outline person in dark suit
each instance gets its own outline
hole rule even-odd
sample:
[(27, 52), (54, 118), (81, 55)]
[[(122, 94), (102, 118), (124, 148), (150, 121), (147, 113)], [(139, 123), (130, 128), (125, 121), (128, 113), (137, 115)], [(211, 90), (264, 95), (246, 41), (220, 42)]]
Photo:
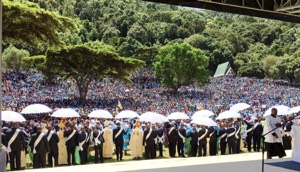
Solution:
[(184, 149), (184, 145), (186, 137), (187, 137), (186, 135), (186, 131), (184, 127), (184, 123), (182, 123), (181, 122), (180, 127), (178, 130), (178, 141), (177, 148), (178, 156), (186, 157), (185, 156)]
[(99, 124), (97, 124), (95, 129), (94, 129), (92, 133), (93, 133), (92, 138), (94, 142), (95, 154), (95, 163), (99, 163), (99, 158), (101, 163), (103, 163), (104, 162), (103, 157), (103, 142), (104, 144), (103, 131), (102, 133), (101, 128)]
[(253, 131), (253, 124), (251, 120), (247, 120), (245, 119), (244, 121), (247, 126), (246, 129), (245, 133), (246, 135), (246, 140), (248, 152), (251, 152), (251, 146)]
[(259, 152), (260, 150), (261, 139), (263, 131), (263, 126), (260, 124), (258, 118), (257, 120), (256, 118), (255, 123), (253, 130), (253, 148), (255, 152)]
[(37, 129), (37, 133), (33, 134), (29, 144), (33, 153), (33, 168), (46, 168), (46, 155), (49, 151), (49, 146), (46, 135), (42, 133), (42, 127), (38, 126)]
[(178, 136), (177, 130), (174, 125), (173, 123), (169, 126), (171, 127), (167, 130), (167, 134), (169, 145), (169, 153), (170, 157), (175, 157), (176, 151), (177, 138)]
[(157, 135), (156, 140), (157, 138), (157, 143), (159, 151), (159, 157), (163, 157), (163, 151), (164, 135), (164, 129), (163, 129), (161, 124), (158, 124)]
[[(76, 165), (75, 158), (75, 149), (78, 144), (78, 133), (75, 128), (74, 125), (69, 125), (71, 126), (67, 128), (65, 132), (64, 130), (64, 137), (66, 137), (67, 156), (68, 165)], [(72, 163), (71, 161), (72, 159)]]
[(230, 125), (229, 123), (229, 127), (226, 131), (227, 135), (227, 139), (226, 137), (227, 140), (229, 152), (229, 154), (235, 154), (236, 152), (236, 146), (237, 138), (235, 137), (236, 129), (232, 123)]
[[(201, 126), (201, 128), (200, 128), (198, 137), (200, 138), (198, 140), (199, 144), (199, 149), (198, 156), (203, 157), (201, 156), (206, 156), (207, 152), (207, 142), (208, 130), (204, 127), (206, 126)], [(203, 150), (203, 155), (202, 153)]]
[(86, 130), (88, 129), (86, 127), (82, 127), (81, 130), (78, 135), (79, 145), (78, 144), (79, 148), (80, 159), (81, 164), (86, 164), (88, 159), (88, 152), (87, 152), (89, 144), (89, 135)]
[(48, 131), (46, 135), (49, 146), (48, 161), (48, 165), (49, 167), (53, 167), (53, 158), (54, 160), (54, 166), (57, 167), (58, 167), (58, 160), (59, 152), (58, 148), (59, 138), (55, 130), (52, 126), (49, 126), (47, 127)]
[(152, 126), (152, 133), (154, 134), (152, 134), (154, 141), (154, 146), (153, 146), (151, 151), (153, 151), (154, 157), (155, 159), (157, 156), (157, 152), (156, 154), (157, 146), (157, 140), (158, 132), (156, 128), (156, 125), (154, 124), (152, 124), (151, 128)]
[(220, 138), (220, 147), (221, 155), (225, 155), (227, 143), (226, 140), (227, 135), (225, 126), (222, 126), (221, 124), (220, 129), (218, 133), (218, 137)]
[(123, 135), (127, 133), (124, 129), (120, 127), (120, 122), (117, 122), (117, 128), (113, 130), (113, 141), (115, 145), (116, 151), (117, 161), (122, 161), (123, 155), (123, 145), (124, 141), (123, 139)]
[(208, 129), (208, 135), (210, 139), (209, 142), (209, 155), (211, 156), (215, 156), (217, 153), (217, 132), (215, 128), (216, 127), (210, 126)]
[(240, 153), (241, 151), (241, 146), (240, 148), (241, 143), (241, 139), (242, 139), (241, 135), (241, 131), (240, 122), (239, 121), (235, 121), (234, 124), (235, 129), (236, 127), (236, 131), (235, 135), (237, 139), (236, 148), (236, 153)]
[[(7, 143), (7, 147), (9, 151), (10, 167), (11, 171), (20, 170), (21, 170), (21, 151), (25, 149), (26, 147), (26, 143), (24, 138), (24, 134), (18, 129), (17, 128), (17, 123), (12, 123), (11, 127), (13, 128), (7, 130), (5, 136), (6, 134)], [(16, 139), (12, 140), (15, 133), (18, 133), (15, 138)]]
[(154, 159), (155, 157), (155, 142), (154, 137), (155, 139), (155, 134), (153, 130), (150, 125), (151, 124), (147, 124), (146, 126), (146, 130), (144, 131), (143, 140), (143, 146), (145, 146), (145, 159), (150, 159), (148, 158)]
[[(7, 141), (6, 137), (4, 133), (1, 133), (2, 145), (0, 145), (2, 148), (6, 148), (4, 149), (6, 152), (7, 145)], [(8, 160), (7, 162), (8, 158), (6, 155), (6, 162), (4, 164), (8, 165), (7, 164)], [(1, 169), (1, 168), (0, 167), (0, 169)]]
[(198, 138), (199, 134), (197, 130), (197, 125), (195, 124), (193, 124), (193, 127), (192, 132), (189, 133), (187, 137), (190, 137), (191, 138), (190, 142), (191, 146), (191, 154), (194, 158), (197, 154), (198, 148)]
[(292, 137), (290, 136), (290, 132), (293, 124), (294, 124), (292, 120), (293, 119), (290, 115), (287, 119), (287, 123), (286, 121), (283, 125), (284, 134), (283, 139), (283, 145), (285, 150), (289, 150), (292, 149)]

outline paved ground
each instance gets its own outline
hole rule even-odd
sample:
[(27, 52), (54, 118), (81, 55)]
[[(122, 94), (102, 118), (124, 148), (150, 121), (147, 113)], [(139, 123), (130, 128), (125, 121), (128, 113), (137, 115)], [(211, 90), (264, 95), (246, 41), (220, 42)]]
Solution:
[[(30, 170), (26, 170), (26, 172), (64, 172), (97, 172), (101, 171), (106, 172), (125, 172), (129, 171), (138, 172), (155, 172), (153, 171), (162, 172), (188, 172), (192, 171), (215, 172), (261, 172), (261, 153), (244, 153), (245, 154), (209, 157), (185, 158), (162, 159), (156, 160), (144, 160), (123, 162), (109, 163), (88, 165), (67, 167), (61, 167), (50, 169)], [(265, 172), (300, 172), (300, 163), (291, 162), (289, 157), (290, 157), (291, 152), (287, 150), (288, 158), (278, 159), (266, 160), (265, 167)]]

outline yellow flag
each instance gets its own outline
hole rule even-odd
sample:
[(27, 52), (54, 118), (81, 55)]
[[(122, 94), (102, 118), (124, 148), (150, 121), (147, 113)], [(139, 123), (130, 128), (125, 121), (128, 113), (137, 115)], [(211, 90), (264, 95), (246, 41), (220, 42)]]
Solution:
[(118, 99), (118, 105), (117, 105), (120, 110), (124, 109), (123, 108), (123, 107), (120, 101)]

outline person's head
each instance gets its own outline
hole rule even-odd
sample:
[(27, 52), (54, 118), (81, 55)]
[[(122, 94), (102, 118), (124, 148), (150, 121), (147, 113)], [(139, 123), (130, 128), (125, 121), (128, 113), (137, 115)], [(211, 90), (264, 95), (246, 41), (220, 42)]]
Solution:
[(118, 127), (120, 127), (120, 122), (117, 122), (116, 125)]
[(194, 123), (192, 127), (194, 131), (195, 130), (197, 129), (197, 125), (195, 124)]
[(180, 125), (181, 128), (184, 128), (185, 126), (186, 125), (182, 122)]
[(154, 124), (152, 124), (152, 129), (155, 129), (156, 127), (156, 125)]
[(50, 125), (49, 125), (45, 127), (47, 128), (46, 129), (50, 131), (54, 128)]
[(159, 123), (158, 126), (158, 128), (161, 128), (162, 126), (163, 125)]
[(277, 110), (276, 108), (272, 108), (271, 111), (271, 115), (275, 115), (276, 116), (278, 111)]
[(12, 128), (17, 128), (18, 126), (19, 125), (15, 122), (14, 121), (11, 125)]
[(40, 133), (41, 133), (43, 129), (42, 128), (41, 126), (37, 126), (37, 132)]
[(146, 125), (146, 129), (150, 129), (150, 126), (152, 125), (148, 124)]
[(81, 127), (80, 131), (81, 129), (81, 132), (83, 132), (85, 131), (85, 127)]

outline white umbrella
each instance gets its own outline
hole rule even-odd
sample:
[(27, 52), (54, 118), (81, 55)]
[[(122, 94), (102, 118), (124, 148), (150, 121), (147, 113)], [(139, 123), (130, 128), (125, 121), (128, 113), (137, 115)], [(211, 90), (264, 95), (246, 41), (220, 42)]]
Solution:
[(234, 105), (230, 108), (230, 111), (234, 111), (237, 112), (250, 108), (251, 106), (245, 103), (238, 103)]
[(160, 123), (168, 122), (169, 121), (168, 118), (160, 114), (152, 112), (147, 112), (143, 114), (139, 117), (139, 120), (145, 122)]
[(286, 106), (282, 105), (276, 105), (278, 106), (274, 106), (268, 109), (264, 114), (264, 116), (272, 115), (271, 114), (271, 110), (272, 108), (276, 108), (277, 110), (277, 115), (287, 115), (291, 112), (289, 112), (290, 108)]
[(91, 118), (96, 118), (109, 119), (113, 118), (112, 114), (108, 111), (106, 110), (96, 110), (92, 112), (87, 116)]
[(216, 119), (218, 120), (232, 118), (240, 118), (241, 116), (241, 114), (237, 112), (233, 111), (225, 111), (221, 113), (220, 113)]
[(170, 120), (172, 120), (183, 119), (181, 120), (186, 119), (191, 119), (187, 116), (188, 115), (182, 112), (173, 112), (175, 113), (171, 113), (167, 118)]
[(190, 122), (192, 123), (200, 125), (211, 126), (217, 126), (217, 123), (215, 122), (211, 119), (207, 117), (200, 117), (195, 119), (194, 119)]
[(16, 112), (12, 111), (2, 111), (2, 116), (1, 120), (9, 122), (25, 122), (26, 120), (22, 115)]
[(130, 110), (125, 110), (123, 111), (122, 111), (118, 114), (117, 114), (115, 118), (119, 119), (124, 118), (135, 118), (140, 116), (135, 112)]
[(300, 106), (295, 106), (297, 107), (294, 107), (290, 109), (289, 110), (289, 114), (297, 113), (300, 112)]
[(21, 114), (34, 114), (49, 113), (53, 111), (48, 107), (48, 106), (40, 104), (33, 104), (31, 105), (30, 105), (24, 108), (21, 112)]
[(76, 118), (81, 116), (74, 110), (72, 109), (60, 109), (56, 111), (50, 116), (54, 117), (59, 118)]
[(195, 112), (191, 118), (191, 119), (195, 119), (201, 117), (209, 117), (214, 115), (215, 114), (211, 111), (207, 110), (201, 110), (196, 112)]

